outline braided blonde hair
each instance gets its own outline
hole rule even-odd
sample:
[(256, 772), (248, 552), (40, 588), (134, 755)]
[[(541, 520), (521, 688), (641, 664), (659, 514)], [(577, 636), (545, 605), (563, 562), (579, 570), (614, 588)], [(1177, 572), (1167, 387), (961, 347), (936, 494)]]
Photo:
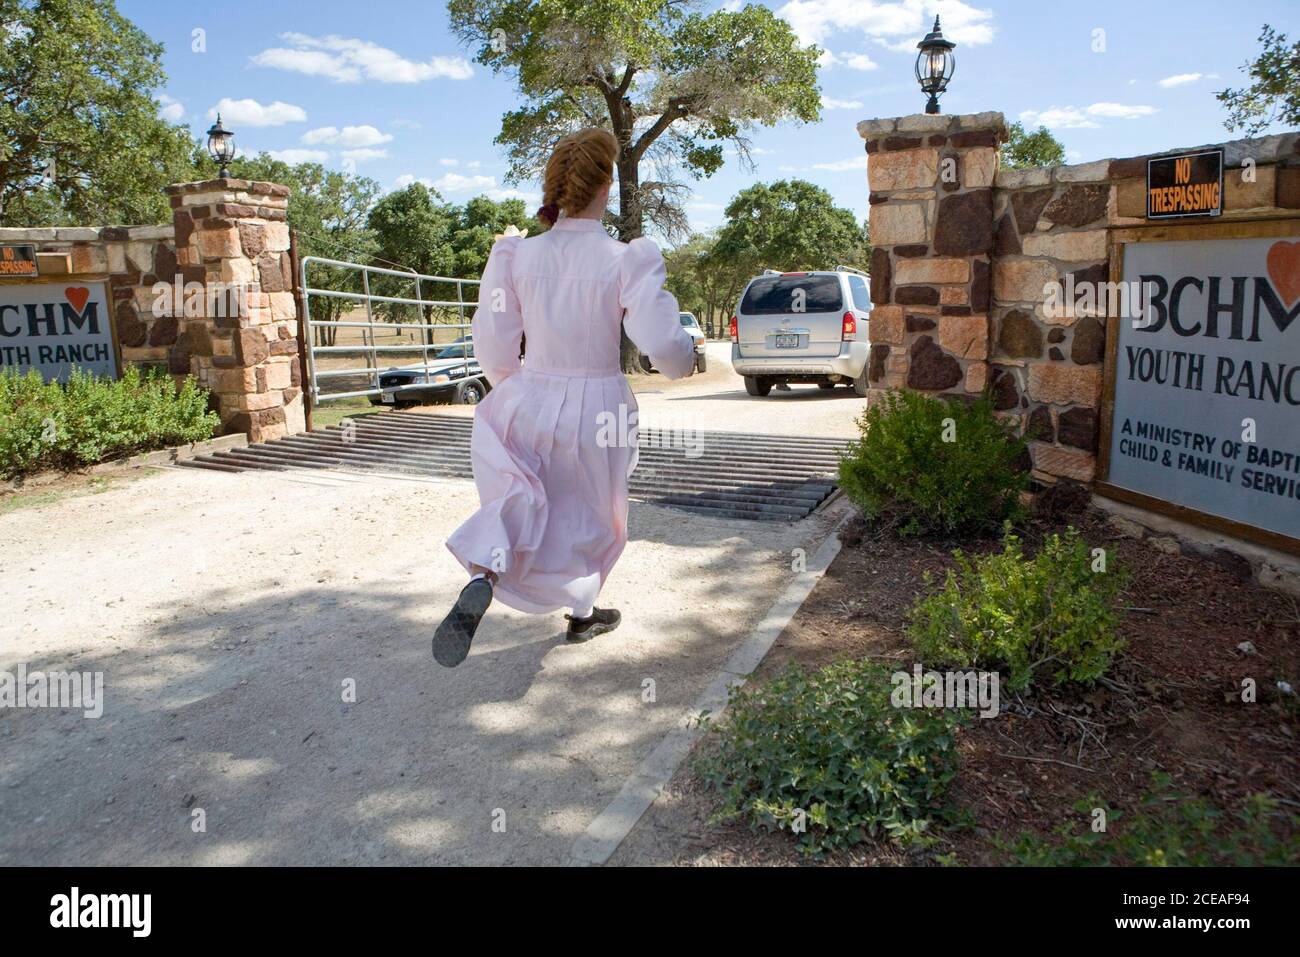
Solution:
[(537, 214), (539, 218), (551, 223), (555, 221), (560, 211), (573, 215), (580, 213), (588, 207), (601, 188), (612, 183), (612, 169), (618, 153), (618, 143), (611, 131), (598, 127), (588, 127), (561, 138), (546, 165), (543, 184), (543, 205)]

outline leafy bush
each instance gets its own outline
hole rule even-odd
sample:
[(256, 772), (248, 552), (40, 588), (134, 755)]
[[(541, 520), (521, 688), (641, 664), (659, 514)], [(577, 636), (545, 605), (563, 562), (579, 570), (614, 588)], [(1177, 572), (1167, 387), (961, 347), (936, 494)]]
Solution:
[(957, 711), (899, 709), (890, 705), (890, 670), (865, 659), (840, 662), (810, 674), (794, 666), (768, 684), (749, 690), (733, 691), (725, 722), (711, 727), (718, 746), (701, 749), (695, 765), (697, 774), (722, 795), (723, 803), (715, 820), (746, 819), (754, 829), (765, 826), (798, 832), (801, 817), (805, 825), (799, 836), (801, 849), (814, 855), (883, 834), (901, 841), (923, 837), (932, 816), (943, 815), (941, 800), (956, 770), (954, 731), (963, 718)]
[(903, 536), (930, 534), (977, 534), (991, 532), (1020, 511), (1019, 496), (1029, 479), (1022, 465), (1026, 447), (1007, 424), (998, 419), (987, 396), (971, 403), (942, 400), (909, 391), (893, 392), (867, 410), (858, 420), (862, 438), (852, 443), (840, 466), (840, 483), (848, 497), (871, 519), (887, 521)]
[(1093, 808), (1101, 807), (1095, 795), (1074, 805), (1084, 823), (1066, 823), (1055, 830), (1055, 839), (1022, 832), (1014, 842), (996, 841), (999, 847), (1011, 855), (1014, 864), (1031, 866), (1276, 866), (1300, 864), (1300, 817), (1280, 813), (1276, 802), (1263, 795), (1253, 795), (1231, 816), (1205, 799), (1167, 794), (1168, 776), (1156, 775), (1157, 794), (1147, 794), (1131, 818), (1117, 811), (1107, 811), (1107, 831), (1095, 833), (1088, 824)]
[(973, 559), (954, 551), (958, 568), (948, 571), (942, 588), (919, 599), (911, 611), (908, 633), (920, 657), (930, 665), (1008, 671), (1010, 690), (1023, 689), (1046, 674), (1052, 684), (1094, 680), (1106, 672), (1114, 655), (1125, 643), (1115, 632), (1118, 616), (1114, 603), (1126, 577), (1109, 552), (1095, 558), (1073, 527), (1063, 536), (1050, 534), (1036, 558), (1025, 560), (1019, 539), (1008, 531), (1002, 552)]
[(207, 409), (207, 393), (189, 378), (178, 388), (170, 377), (155, 370), (143, 375), (133, 365), (117, 380), (96, 377), (75, 368), (66, 384), (46, 383), (34, 369), (22, 377), (9, 370), (0, 376), (0, 475), (10, 477), (46, 468), (75, 468), (143, 450), (208, 439), (216, 432), (220, 418)]

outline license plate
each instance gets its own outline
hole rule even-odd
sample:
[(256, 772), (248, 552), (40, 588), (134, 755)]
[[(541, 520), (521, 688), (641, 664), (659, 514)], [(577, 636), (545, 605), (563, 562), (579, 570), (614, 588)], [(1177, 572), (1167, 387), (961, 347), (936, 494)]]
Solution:
[(381, 403), (394, 404), (395, 402), (395, 393), (386, 392), (381, 395)]
[(774, 336), (774, 348), (797, 348), (799, 345), (799, 336), (796, 334), (779, 334)]

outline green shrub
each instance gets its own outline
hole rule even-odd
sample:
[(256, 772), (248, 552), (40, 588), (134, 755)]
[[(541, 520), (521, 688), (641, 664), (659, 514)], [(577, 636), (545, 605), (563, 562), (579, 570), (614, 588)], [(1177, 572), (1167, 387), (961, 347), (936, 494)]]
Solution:
[(724, 799), (715, 820), (747, 819), (752, 828), (773, 827), (796, 832), (802, 815), (805, 829), (798, 836), (801, 849), (813, 855), (883, 835), (899, 840), (922, 838), (934, 816), (943, 816), (942, 798), (956, 770), (954, 731), (963, 719), (957, 711), (899, 709), (890, 705), (890, 670), (867, 659), (840, 662), (810, 674), (794, 666), (764, 686), (733, 692), (725, 721), (710, 728), (717, 735), (716, 747), (700, 749), (695, 772)]
[(1005, 519), (1014, 517), (1020, 509), (1019, 496), (1029, 479), (1022, 465), (1026, 447), (1008, 425), (997, 418), (987, 396), (971, 403), (943, 400), (908, 391), (890, 393), (857, 420), (862, 437), (851, 445), (840, 465), (840, 483), (848, 497), (871, 519), (889, 523), (903, 536), (930, 534), (980, 534), (995, 531)]
[(1231, 816), (1206, 799), (1168, 794), (1168, 776), (1156, 775), (1157, 794), (1147, 794), (1131, 818), (1118, 811), (1107, 811), (1107, 830), (1095, 833), (1090, 825), (1094, 808), (1102, 807), (1095, 795), (1074, 805), (1081, 819), (1063, 824), (1054, 831), (1055, 839), (1023, 832), (1013, 841), (996, 840), (995, 844), (1010, 855), (1014, 864), (1029, 866), (1279, 866), (1300, 864), (1300, 816), (1280, 813), (1277, 803), (1264, 795), (1253, 795)]
[(1046, 676), (1054, 686), (1069, 681), (1091, 681), (1103, 675), (1124, 642), (1115, 632), (1118, 616), (1114, 603), (1126, 577), (1109, 552), (1095, 557), (1073, 527), (1063, 536), (1050, 534), (1036, 557), (1025, 560), (1019, 539), (1008, 531), (1002, 552), (973, 559), (954, 551), (957, 567), (948, 571), (942, 588), (920, 598), (912, 608), (907, 632), (919, 656), (930, 666), (1007, 671), (1009, 688), (1017, 691)]
[(216, 432), (220, 418), (207, 409), (207, 393), (191, 378), (178, 387), (168, 375), (152, 370), (145, 374), (130, 366), (119, 380), (99, 377), (74, 369), (66, 384), (46, 383), (34, 369), (22, 377), (9, 370), (0, 376), (0, 475), (11, 477), (46, 468), (75, 468), (143, 450), (208, 439)]

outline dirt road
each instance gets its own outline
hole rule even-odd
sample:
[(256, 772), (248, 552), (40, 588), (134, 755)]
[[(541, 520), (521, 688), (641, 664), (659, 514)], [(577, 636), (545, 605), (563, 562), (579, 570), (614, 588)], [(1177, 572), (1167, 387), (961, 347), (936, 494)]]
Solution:
[[(601, 597), (625, 613), (622, 629), (586, 645), (566, 646), (561, 615), (531, 617), (493, 608), (465, 665), (447, 672), (430, 660), (430, 636), (464, 577), (441, 543), (477, 501), (471, 483), (353, 474), (228, 474), (169, 469), (95, 493), (44, 501), (2, 515), (0, 671), (35, 670), (103, 674), (103, 715), (50, 707), (0, 708), (0, 864), (95, 864), (556, 863), (708, 684), (790, 581), (793, 549), (811, 553), (827, 534), (824, 514), (791, 524), (716, 520), (634, 503), (629, 548)], [(672, 385), (650, 377), (638, 396), (646, 424), (689, 407), (702, 428), (844, 436), (862, 400), (805, 389), (763, 400), (734, 396), (728, 364), (712, 357), (709, 375)]]

